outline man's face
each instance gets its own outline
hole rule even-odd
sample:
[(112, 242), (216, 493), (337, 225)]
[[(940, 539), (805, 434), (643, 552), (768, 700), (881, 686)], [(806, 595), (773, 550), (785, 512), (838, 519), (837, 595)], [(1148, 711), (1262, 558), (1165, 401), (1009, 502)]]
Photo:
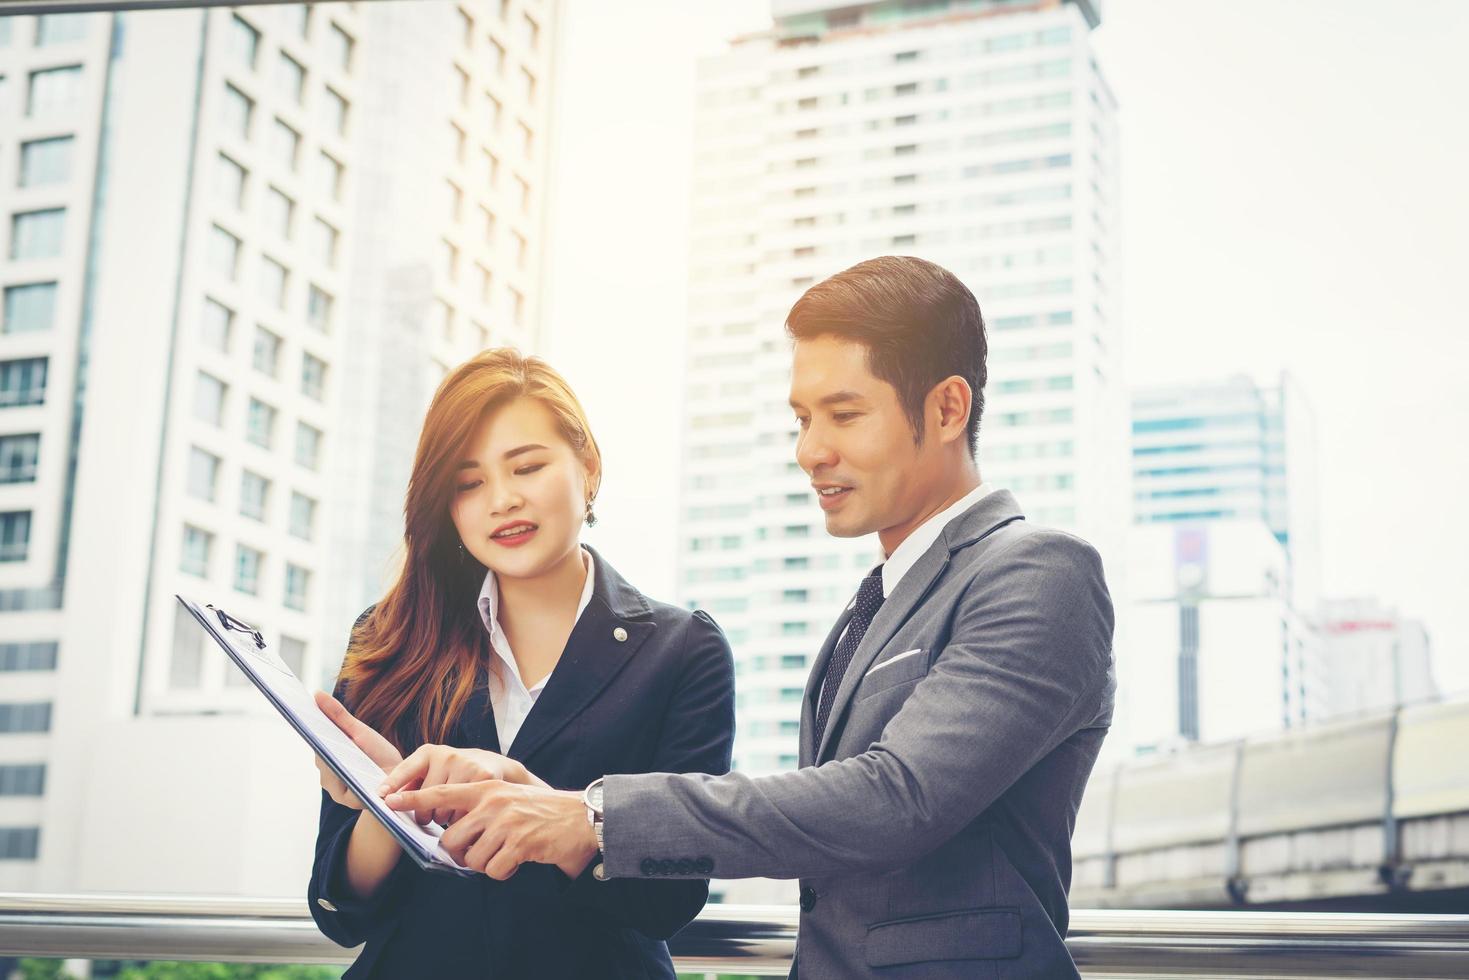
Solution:
[(828, 534), (846, 538), (882, 531), (883, 547), (889, 551), (928, 515), (926, 509), (940, 470), (937, 439), (926, 438), (922, 446), (915, 444), (914, 434), (895, 387), (875, 377), (868, 368), (866, 347), (831, 336), (820, 336), (795, 343), (790, 402), (801, 427), (795, 455), (800, 466), (808, 473), (825, 516)]

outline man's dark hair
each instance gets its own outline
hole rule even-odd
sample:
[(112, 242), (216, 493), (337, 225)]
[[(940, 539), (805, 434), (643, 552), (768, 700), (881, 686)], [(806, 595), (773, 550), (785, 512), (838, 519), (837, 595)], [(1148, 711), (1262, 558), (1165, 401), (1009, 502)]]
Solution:
[(785, 329), (795, 341), (829, 335), (865, 346), (870, 373), (894, 387), (919, 444), (923, 439), (923, 403), (930, 390), (943, 379), (957, 374), (969, 384), (973, 397), (967, 433), (971, 456), (976, 454), (978, 431), (983, 410), (987, 347), (982, 313), (973, 294), (956, 276), (934, 263), (916, 257), (886, 256), (861, 262), (810, 287), (790, 309)]

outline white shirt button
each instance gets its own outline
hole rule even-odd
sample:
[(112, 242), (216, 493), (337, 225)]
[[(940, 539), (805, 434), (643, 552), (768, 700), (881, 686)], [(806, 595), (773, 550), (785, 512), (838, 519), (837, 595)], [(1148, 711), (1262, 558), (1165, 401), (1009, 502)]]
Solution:
[(613, 637), (618, 642), (622, 642), (626, 641), (628, 634), (626, 630), (619, 626), (613, 630)]
[(328, 900), (324, 898), (318, 898), (317, 903), (320, 907), (329, 912), (337, 912), (338, 910), (336, 906)]

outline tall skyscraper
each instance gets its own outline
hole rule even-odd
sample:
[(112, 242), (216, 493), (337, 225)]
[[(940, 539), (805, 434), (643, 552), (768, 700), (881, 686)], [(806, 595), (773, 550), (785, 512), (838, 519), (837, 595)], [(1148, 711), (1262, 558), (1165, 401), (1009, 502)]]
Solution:
[(990, 377), (979, 442), (983, 479), (1015, 491), (1030, 520), (1078, 531), (1099, 545), (1116, 573), (1127, 519), (1126, 396), (1121, 377), (1121, 328), (1117, 306), (1117, 167), (1115, 101), (1092, 56), (1090, 30), (1098, 23), (1094, 5), (1083, 2), (830, 3), (775, 0), (771, 31), (744, 38), (700, 66), (697, 94), (685, 444), (680, 515), (680, 598), (710, 610), (728, 631), (735, 649), (740, 703), (736, 766), (754, 773), (794, 768), (801, 696), (810, 661), (865, 570), (880, 558), (875, 539), (828, 538), (806, 476), (793, 460), (796, 429), (787, 401), (790, 355), (782, 327), (786, 311), (807, 286), (860, 260), (883, 254), (913, 254), (946, 266), (975, 291), (988, 324)]
[[(0, 483), (0, 859), (0, 888), (79, 890), (122, 888), (283, 892), (308, 863), (317, 797), (309, 757), (176, 604), (175, 592), (217, 602), (243, 620), (259, 624), (284, 659), (311, 684), (330, 679), (354, 615), (371, 599), (401, 525), (401, 494), (424, 405), (445, 368), (490, 342), (535, 345), (554, 3), (483, 0), (456, 5), (323, 4), (0, 18)], [(198, 798), (225, 801), (204, 821), (159, 822), (154, 814), (196, 812)], [(134, 814), (116, 801), (153, 795), (157, 806)], [(230, 848), (206, 845), (203, 826)]]
[(1263, 521), (1285, 549), (1290, 562), (1289, 594), (1304, 609), (1318, 597), (1320, 569), (1315, 419), (1298, 381), (1285, 372), (1272, 385), (1260, 385), (1242, 376), (1213, 383), (1139, 389), (1132, 399), (1132, 450), (1135, 522), (1190, 522), (1243, 518)]
[(1174, 741), (1211, 741), (1307, 723), (1327, 715), (1327, 674), (1319, 641), (1309, 619), (1319, 581), (1318, 502), (1316, 496), (1314, 419), (1298, 383), (1286, 373), (1272, 386), (1259, 386), (1244, 376), (1207, 384), (1138, 390), (1132, 400), (1134, 527), (1129, 537), (1129, 613), (1135, 657), (1120, 664), (1125, 688), (1118, 741), (1154, 747)]

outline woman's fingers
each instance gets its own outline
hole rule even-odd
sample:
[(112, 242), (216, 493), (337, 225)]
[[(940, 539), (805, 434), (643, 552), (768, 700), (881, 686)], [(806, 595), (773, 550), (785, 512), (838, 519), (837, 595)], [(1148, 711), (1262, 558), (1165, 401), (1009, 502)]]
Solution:
[(437, 746), (424, 744), (390, 770), (379, 788), (379, 793), (384, 795), (397, 792), (410, 783), (422, 779), (427, 773)]
[(444, 807), (467, 810), (475, 806), (485, 791), (486, 782), (442, 785), (415, 790), (404, 790), (390, 794), (385, 799), (386, 805), (393, 810), (404, 811)]
[(401, 762), (401, 754), (386, 738), (351, 714), (335, 697), (323, 691), (314, 693), (314, 699), (319, 709), (381, 768), (386, 771)]

